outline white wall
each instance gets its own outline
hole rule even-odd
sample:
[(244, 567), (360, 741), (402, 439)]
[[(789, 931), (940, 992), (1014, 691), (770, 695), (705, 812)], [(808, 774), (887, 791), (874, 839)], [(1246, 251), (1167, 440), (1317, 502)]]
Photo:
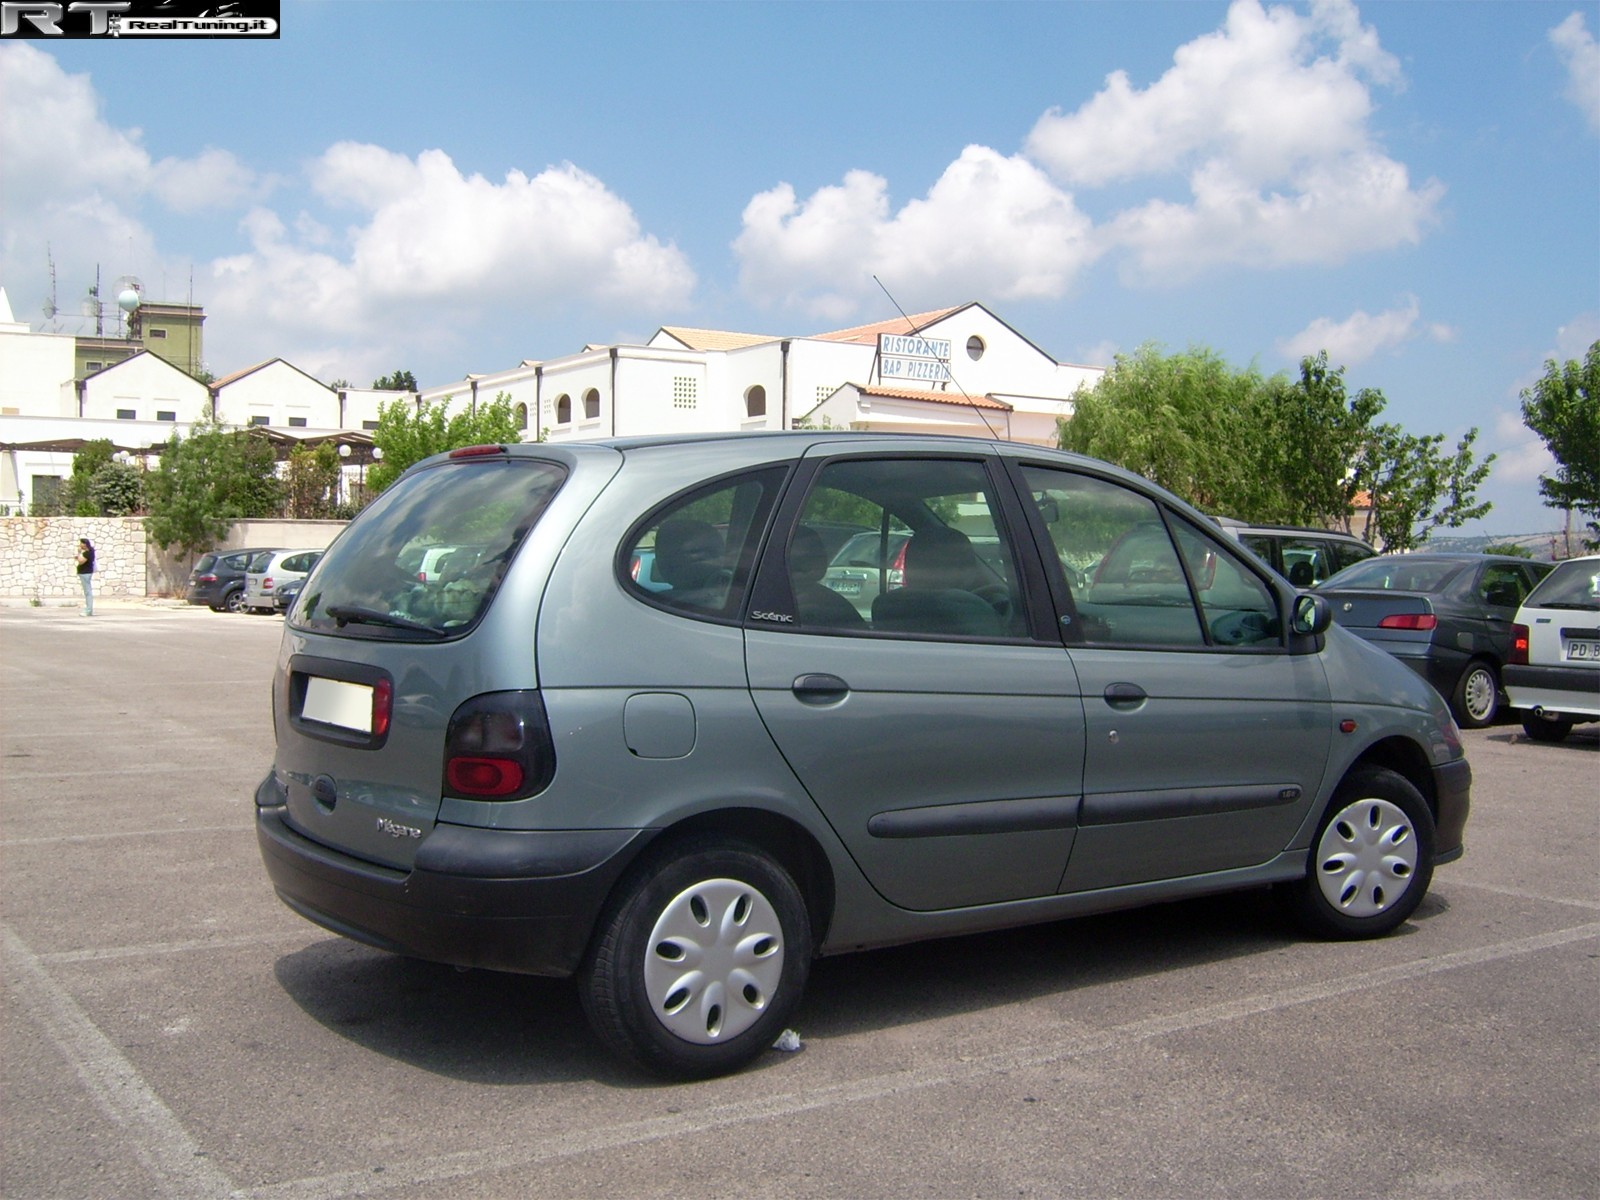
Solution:
[(26, 325), (0, 325), (0, 414), (28, 416), (76, 417), (75, 395), (70, 385), (75, 373), (74, 340), (70, 335), (31, 333)]
[(83, 418), (118, 421), (118, 410), (133, 410), (135, 421), (157, 422), (162, 411), (174, 414), (169, 421), (185, 429), (210, 412), (210, 393), (207, 387), (152, 353), (143, 352), (86, 379), (82, 387)]
[(217, 388), (217, 417), (224, 424), (248, 426), (253, 418), (266, 417), (268, 426), (290, 428), (292, 419), (303, 419), (306, 427), (316, 429), (335, 429), (339, 427), (338, 398), (334, 390), (279, 359)]

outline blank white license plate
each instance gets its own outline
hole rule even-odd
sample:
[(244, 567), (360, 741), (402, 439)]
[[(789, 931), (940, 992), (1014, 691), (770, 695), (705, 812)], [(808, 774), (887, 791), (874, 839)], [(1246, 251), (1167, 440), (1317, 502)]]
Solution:
[(372, 700), (373, 690), (370, 686), (312, 676), (308, 677), (301, 718), (365, 733), (372, 732)]
[(1567, 642), (1566, 651), (1566, 657), (1570, 660), (1600, 661), (1600, 641), (1579, 641), (1575, 640)]

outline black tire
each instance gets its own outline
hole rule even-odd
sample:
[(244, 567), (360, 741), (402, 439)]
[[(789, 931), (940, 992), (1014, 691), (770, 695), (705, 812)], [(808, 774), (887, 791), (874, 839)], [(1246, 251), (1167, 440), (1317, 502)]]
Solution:
[(238, 613), (244, 610), (244, 589), (240, 587), (230, 591), (225, 595), (221, 608), (217, 611), (226, 611), (230, 613)]
[(1548, 718), (1529, 713), (1522, 718), (1522, 727), (1527, 737), (1531, 740), (1544, 743), (1559, 743), (1565, 740), (1574, 726), (1574, 721)]
[(1459, 726), (1464, 729), (1484, 728), (1492, 724), (1498, 715), (1500, 682), (1493, 663), (1479, 659), (1470, 662), (1458, 680), (1450, 701), (1452, 712)]
[[(653, 1074), (670, 1079), (702, 1079), (731, 1072), (749, 1063), (775, 1042), (801, 999), (812, 955), (810, 922), (802, 895), (787, 872), (764, 852), (746, 843), (698, 838), (658, 851), (623, 881), (601, 918), (593, 946), (577, 980), (584, 1010), (599, 1040), (616, 1056)], [(702, 928), (711, 935), (702, 944), (693, 935)]]
[(1318, 827), (1308, 854), (1306, 877), (1283, 886), (1283, 893), (1300, 925), (1315, 936), (1340, 939), (1371, 938), (1389, 933), (1412, 915), (1431, 883), (1435, 845), (1435, 823), (1425, 799), (1407, 779), (1386, 768), (1364, 767), (1354, 770), (1337, 789)]

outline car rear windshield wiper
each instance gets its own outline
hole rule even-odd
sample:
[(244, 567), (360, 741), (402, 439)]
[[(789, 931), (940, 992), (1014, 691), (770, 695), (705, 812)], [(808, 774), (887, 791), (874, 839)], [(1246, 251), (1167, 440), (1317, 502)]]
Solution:
[(406, 630), (440, 638), (447, 636), (443, 631), (425, 624), (374, 609), (348, 605), (331, 605), (324, 610), (325, 614), (334, 619), (341, 628), (350, 623), (374, 625)]

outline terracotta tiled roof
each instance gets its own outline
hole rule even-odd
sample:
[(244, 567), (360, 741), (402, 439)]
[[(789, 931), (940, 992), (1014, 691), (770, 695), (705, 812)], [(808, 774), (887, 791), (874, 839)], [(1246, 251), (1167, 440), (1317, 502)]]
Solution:
[(898, 316), (893, 319), (836, 331), (811, 335), (816, 340), (873, 344), (880, 334), (908, 334), (952, 313), (965, 306), (959, 305), (951, 307), (912, 315), (908, 318)]
[(660, 330), (693, 350), (722, 350), (737, 349), (779, 340), (776, 336), (751, 334), (685, 327), (662, 326)]
[(988, 396), (970, 396), (957, 392), (945, 392), (916, 389), (905, 389), (876, 386), (858, 386), (857, 391), (864, 397), (939, 403), (965, 407), (976, 407), (1009, 412), (1013, 410), (1013, 406)]
[(275, 358), (264, 361), (241, 369), (221, 378), (215, 380), (211, 385), (213, 389), (222, 387), (238, 380), (280, 360)]

